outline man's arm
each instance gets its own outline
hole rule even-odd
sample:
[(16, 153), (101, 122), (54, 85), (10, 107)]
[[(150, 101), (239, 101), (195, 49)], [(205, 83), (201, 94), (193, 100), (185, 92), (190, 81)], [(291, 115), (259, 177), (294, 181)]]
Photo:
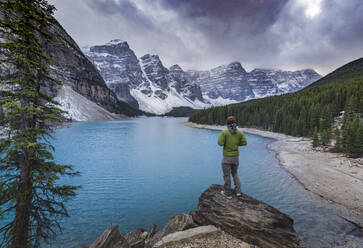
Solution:
[(218, 139), (218, 145), (220, 146), (224, 146), (225, 142), (225, 136), (223, 132), (224, 131), (222, 131), (219, 136)]
[(243, 132), (241, 131), (240, 130), (241, 134), (241, 138), (239, 146), (246, 146), (247, 145), (247, 141), (245, 136)]

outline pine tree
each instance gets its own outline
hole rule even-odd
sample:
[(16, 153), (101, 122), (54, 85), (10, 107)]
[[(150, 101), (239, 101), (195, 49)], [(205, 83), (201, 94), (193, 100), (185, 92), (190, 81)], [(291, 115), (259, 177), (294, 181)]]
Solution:
[(358, 150), (357, 157), (359, 157), (363, 156), (363, 123), (361, 123), (359, 128), (358, 131), (358, 139), (359, 145), (358, 143), (359, 148)]
[(319, 144), (319, 139), (317, 127), (315, 127), (314, 130), (313, 137), (313, 141), (312, 145), (314, 148), (319, 146), (320, 142)]
[(331, 128), (329, 127), (330, 128), (326, 129), (326, 142), (327, 144), (325, 145), (329, 145), (331, 140), (332, 132)]
[(64, 121), (63, 112), (58, 107), (58, 103), (40, 90), (47, 84), (60, 83), (51, 77), (49, 71), (49, 60), (45, 55), (42, 44), (52, 38), (47, 30), (54, 20), (52, 16), (54, 7), (45, 0), (8, 0), (0, 2), (0, 7), (5, 16), (1, 16), (0, 30), (6, 39), (0, 43), (2, 58), (2, 63), (8, 64), (11, 69), (6, 77), (1, 78), (0, 91), (0, 103), (4, 108), (5, 115), (2, 124), (8, 128), (7, 138), (0, 140), (0, 217), (4, 215), (13, 216), (13, 220), (7, 223), (2, 222), (0, 229), (2, 235), (0, 247), (24, 248), (38, 247), (40, 240), (48, 240), (55, 237), (55, 228), (60, 228), (58, 221), (60, 216), (69, 216), (63, 203), (75, 195), (76, 186), (60, 185), (56, 182), (60, 176), (77, 174), (70, 165), (60, 165), (55, 163), (52, 154), (52, 147), (48, 141), (52, 130), (51, 124)]
[(334, 133), (335, 133), (336, 142), (335, 145), (336, 151), (339, 151), (337, 152), (341, 151), (342, 145), (342, 143), (339, 129), (337, 128), (336, 128)]
[(350, 124), (351, 124), (349, 119), (344, 116), (344, 118), (342, 128), (342, 146), (344, 149), (346, 153), (347, 153), (349, 145), (349, 140), (350, 134), (349, 136), (350, 130)]
[(352, 120), (347, 120), (345, 125), (344, 127), (342, 141), (343, 146), (347, 154), (352, 157), (357, 157), (361, 152), (360, 145), (361, 141), (359, 139), (359, 121), (358, 119), (354, 119)]
[(349, 142), (350, 140), (348, 155), (352, 157), (359, 157), (359, 156), (361, 152), (360, 145), (361, 143), (359, 139), (359, 119), (354, 119), (351, 125), (350, 136)]
[(0, 126), (2, 126), (2, 122), (5, 116), (2, 105), (0, 105)]
[(327, 130), (323, 130), (321, 133), (321, 144), (325, 146), (329, 144), (328, 130), (327, 132)]

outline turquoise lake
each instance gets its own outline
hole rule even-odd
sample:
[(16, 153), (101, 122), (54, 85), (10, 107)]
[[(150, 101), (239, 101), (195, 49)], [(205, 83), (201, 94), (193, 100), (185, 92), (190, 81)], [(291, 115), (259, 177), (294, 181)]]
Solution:
[[(90, 245), (108, 226), (119, 225), (120, 231), (124, 234), (138, 227), (148, 228), (155, 223), (160, 228), (173, 216), (182, 213), (187, 213), (197, 207), (199, 195), (213, 183), (223, 184), (221, 165), (221, 148), (217, 146), (218, 131), (191, 128), (181, 125), (187, 118), (139, 118), (110, 122), (73, 123), (70, 128), (56, 130), (54, 135), (55, 157), (58, 163), (73, 164), (76, 170), (80, 171), (81, 177), (62, 179), (62, 183), (78, 184), (82, 185), (76, 198), (67, 203), (70, 216), (62, 221), (63, 232), (58, 234), (57, 240), (43, 247), (79, 247), (83, 244)], [(273, 140), (258, 136), (246, 134), (249, 145), (240, 149), (240, 163), (239, 172), (243, 192), (268, 203), (291, 216), (295, 221), (294, 226), (305, 247), (330, 247), (334, 244), (338, 244), (349, 238), (354, 226), (340, 218), (330, 204), (319, 197), (307, 191), (303, 187), (291, 174), (281, 169), (273, 151), (268, 150), (267, 145)]]

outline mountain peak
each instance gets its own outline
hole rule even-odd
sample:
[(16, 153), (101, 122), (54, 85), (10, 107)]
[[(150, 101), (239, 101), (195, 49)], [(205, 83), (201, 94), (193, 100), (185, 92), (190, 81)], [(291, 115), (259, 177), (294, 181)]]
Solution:
[(168, 69), (171, 71), (183, 71), (183, 69), (177, 64), (175, 64)]
[(211, 71), (218, 72), (218, 71), (225, 72), (241, 73), (244, 74), (246, 73), (245, 69), (243, 68), (240, 62), (236, 61), (234, 62), (230, 62), (232, 63), (222, 65), (215, 68), (211, 69)]
[(125, 43), (127, 44), (127, 42), (120, 39), (114, 39), (106, 43), (106, 45), (117, 45)]
[(127, 42), (119, 39), (114, 39), (116, 40), (112, 40), (104, 45), (100, 45), (92, 46), (90, 47), (89, 52), (98, 53), (106, 53), (112, 55), (116, 55), (116, 56), (127, 53), (133, 53), (133, 52), (130, 48)]
[(230, 69), (238, 71), (244, 71), (242, 72), (246, 73), (245, 69), (242, 66), (240, 62), (236, 61), (233, 62), (232, 61), (229, 65), (228, 63), (228, 67), (227, 65), (228, 69)]
[(139, 59), (144, 60), (149, 60), (150, 59), (155, 60), (159, 60), (160, 62), (160, 59), (158, 55), (146, 54)]
[(301, 72), (315, 74), (321, 75), (314, 70), (309, 68), (305, 69), (294, 71), (297, 72)]

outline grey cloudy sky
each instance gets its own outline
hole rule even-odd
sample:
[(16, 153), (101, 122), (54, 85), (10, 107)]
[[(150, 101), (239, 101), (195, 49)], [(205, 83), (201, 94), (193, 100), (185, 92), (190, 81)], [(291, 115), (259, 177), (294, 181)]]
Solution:
[(55, 15), (59, 21), (80, 46), (102, 44), (117, 38), (127, 41), (138, 57), (147, 53), (158, 54), (166, 67), (177, 63), (184, 69), (208, 69), (234, 61), (239, 61), (248, 70), (255, 68), (276, 68), (290, 70), (313, 68), (323, 75), (352, 60), (363, 57), (363, 0), (51, 0), (58, 10)]

